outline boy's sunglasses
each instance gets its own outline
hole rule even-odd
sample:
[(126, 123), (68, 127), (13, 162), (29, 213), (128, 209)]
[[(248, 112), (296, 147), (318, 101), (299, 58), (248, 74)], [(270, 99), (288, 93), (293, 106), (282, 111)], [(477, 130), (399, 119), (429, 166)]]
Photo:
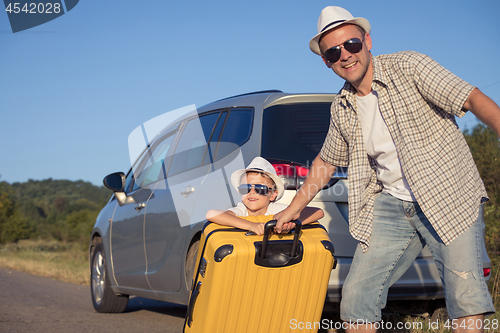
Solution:
[(260, 195), (266, 195), (271, 191), (274, 189), (262, 184), (241, 184), (238, 188), (237, 187), (238, 191), (241, 195), (245, 195), (248, 194), (254, 187), (255, 192)]
[(363, 41), (358, 38), (352, 38), (352, 39), (345, 41), (343, 44), (330, 48), (323, 53), (324, 58), (332, 64), (336, 62), (340, 59), (341, 55), (341, 48), (343, 47), (349, 52), (353, 54), (357, 53), (361, 51), (363, 47)]

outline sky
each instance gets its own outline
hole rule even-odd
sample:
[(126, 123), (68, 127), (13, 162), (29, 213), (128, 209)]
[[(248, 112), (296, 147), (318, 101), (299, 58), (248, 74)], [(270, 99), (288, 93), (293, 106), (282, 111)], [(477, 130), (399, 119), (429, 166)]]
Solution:
[[(309, 40), (317, 33), (317, 21), (321, 10), (327, 5), (343, 6), (356, 17), (365, 17), (372, 26), (373, 55), (412, 50), (427, 54), (458, 76), (476, 86), (500, 105), (500, 42), (500, 0), (434, 0), (404, 1), (398, 0), (318, 1), (314, 0), (302, 1), (289, 0), (217, 1), (124, 0), (118, 1), (82, 0), (71, 11), (52, 21), (25, 31), (12, 33), (6, 11), (0, 14), (0, 180), (11, 183), (47, 179), (83, 180), (101, 186), (103, 177), (110, 173), (129, 170), (128, 136), (138, 126), (166, 112), (193, 104), (199, 107), (219, 99), (243, 93), (271, 89), (292, 93), (336, 93), (344, 83), (308, 47)], [(457, 122), (461, 129), (473, 129), (478, 120), (469, 112)]]

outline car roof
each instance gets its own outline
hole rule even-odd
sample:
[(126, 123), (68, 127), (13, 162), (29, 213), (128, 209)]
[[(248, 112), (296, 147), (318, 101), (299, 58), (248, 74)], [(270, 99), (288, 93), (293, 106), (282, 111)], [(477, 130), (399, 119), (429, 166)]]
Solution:
[[(253, 107), (257, 109), (264, 109), (271, 106), (307, 102), (324, 102), (331, 103), (336, 95), (334, 94), (318, 93), (302, 93), (298, 94), (290, 93), (285, 93), (279, 90), (268, 90), (242, 94), (225, 98), (205, 105), (197, 109), (197, 113), (200, 114), (209, 111), (227, 108), (238, 107)], [(156, 139), (165, 135), (170, 125), (162, 129), (151, 142), (156, 141)], [(170, 124), (174, 124), (187, 118), (180, 116), (179, 118), (171, 122)]]
[(238, 95), (222, 99), (206, 105), (198, 109), (199, 113), (217, 109), (232, 107), (262, 107), (262, 109), (279, 104), (288, 104), (304, 102), (332, 102), (334, 98), (335, 94), (317, 93), (300, 93), (302, 94), (285, 93), (279, 90), (269, 90), (265, 91), (261, 91)]

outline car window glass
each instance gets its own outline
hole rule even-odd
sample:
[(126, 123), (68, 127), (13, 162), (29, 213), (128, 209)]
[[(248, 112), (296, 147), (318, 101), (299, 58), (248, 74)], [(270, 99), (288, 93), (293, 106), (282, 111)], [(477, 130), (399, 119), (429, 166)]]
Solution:
[(220, 135), (221, 133), (227, 117), (227, 112), (223, 112), (220, 116), (214, 131), (211, 137), (208, 147), (208, 149), (203, 162), (204, 164), (213, 162), (215, 155), (218, 143), (219, 143)]
[(217, 150), (216, 157), (217, 160), (225, 156), (236, 149), (238, 147), (244, 144), (250, 138), (253, 122), (253, 109), (248, 108), (246, 109), (234, 109), (231, 111), (224, 127), (219, 146)]
[(335, 172), (332, 178), (343, 179), (347, 179), (348, 175), (348, 168), (346, 167), (337, 167)]
[(309, 166), (318, 154), (323, 144), (330, 125), (330, 112), (331, 102), (312, 102), (308, 103), (299, 103), (280, 105), (274, 105), (263, 110), (262, 131), (262, 140), (261, 151), (262, 157), (269, 159), (273, 159), (291, 162)]
[(177, 128), (175, 127), (170, 131), (166, 131), (167, 134), (156, 143), (154, 143), (153, 148), (147, 149), (143, 155), (140, 169), (135, 171), (135, 181), (132, 190), (148, 185), (163, 178), (165, 174), (165, 170), (168, 166), (168, 160), (172, 153), (172, 149), (171, 148), (177, 133)]
[(210, 138), (216, 122), (219, 116), (219, 113), (212, 113), (198, 118), (191, 119), (186, 125), (183, 131), (176, 148), (168, 174), (173, 175), (193, 168), (202, 165), (206, 151), (207, 143)]
[(133, 175), (133, 171), (131, 168), (128, 174), (127, 174), (125, 187), (125, 191), (128, 192), (130, 188), (132, 182), (134, 178)]

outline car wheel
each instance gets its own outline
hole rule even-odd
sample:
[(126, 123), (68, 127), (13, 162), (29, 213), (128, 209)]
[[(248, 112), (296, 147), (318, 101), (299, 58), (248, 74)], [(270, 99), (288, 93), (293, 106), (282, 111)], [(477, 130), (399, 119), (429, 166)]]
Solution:
[(129, 295), (118, 295), (113, 292), (111, 288), (106, 265), (106, 259), (102, 243), (97, 243), (94, 249), (91, 261), (90, 272), (91, 295), (94, 308), (97, 312), (104, 313), (121, 313), (126, 309), (128, 302)]
[(194, 270), (195, 272), (196, 260), (200, 241), (198, 240), (193, 243), (190, 246), (187, 254), (186, 259), (185, 279), (188, 290), (192, 289)]

